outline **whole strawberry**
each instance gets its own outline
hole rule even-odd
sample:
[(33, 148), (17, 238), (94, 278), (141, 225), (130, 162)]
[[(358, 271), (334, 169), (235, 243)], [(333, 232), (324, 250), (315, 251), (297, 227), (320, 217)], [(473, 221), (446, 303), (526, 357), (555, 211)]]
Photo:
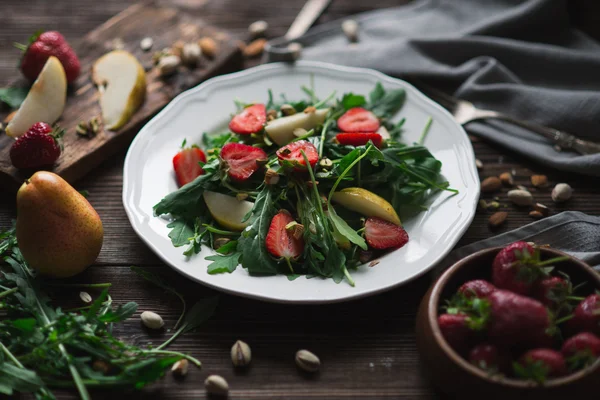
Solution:
[(492, 270), (492, 282), (498, 288), (512, 291), (512, 292), (525, 295), (529, 294), (534, 283), (547, 275), (546, 271), (538, 265), (539, 263), (534, 256), (535, 252), (534, 248), (526, 242), (521, 241), (510, 244), (499, 252), (493, 261)]
[(458, 292), (468, 298), (474, 297), (481, 298), (485, 298), (489, 296), (493, 292), (497, 289), (490, 282), (483, 280), (472, 280), (464, 283), (458, 290)]
[(494, 372), (506, 371), (510, 363), (510, 359), (506, 352), (501, 351), (495, 345), (487, 343), (481, 343), (471, 349), (468, 359), (470, 363), (485, 371)]
[(564, 358), (560, 352), (546, 348), (538, 348), (526, 352), (519, 360), (519, 362), (514, 364), (514, 371), (516, 376), (525, 379), (531, 379), (542, 384), (548, 378), (563, 376), (567, 374), (566, 364)]
[(577, 370), (592, 364), (600, 355), (600, 338), (589, 332), (582, 332), (566, 340), (562, 346), (561, 351), (567, 361), (567, 365), (571, 371)]
[(80, 75), (80, 62), (74, 51), (59, 32), (55, 31), (48, 31), (32, 37), (28, 46), (22, 45), (17, 46), (25, 51), (20, 64), (20, 68), (24, 76), (33, 82), (38, 76), (49, 57), (54, 56), (60, 61), (64, 69), (68, 83), (72, 82)]
[(567, 322), (567, 327), (570, 332), (579, 332), (586, 331), (591, 332), (597, 335), (600, 335), (600, 294), (592, 294), (580, 302), (573, 312), (573, 318)]
[(65, 131), (58, 128), (53, 129), (49, 124), (43, 122), (39, 122), (31, 126), (28, 131), (14, 142), (10, 150), (10, 156), (12, 164), (17, 168), (21, 169), (38, 168), (53, 165), (59, 157), (62, 149), (61, 142), (61, 138)]
[(438, 317), (438, 324), (444, 338), (453, 349), (459, 353), (464, 354), (468, 348), (473, 335), (473, 331), (470, 326), (470, 321), (468, 316), (464, 314), (443, 314)]

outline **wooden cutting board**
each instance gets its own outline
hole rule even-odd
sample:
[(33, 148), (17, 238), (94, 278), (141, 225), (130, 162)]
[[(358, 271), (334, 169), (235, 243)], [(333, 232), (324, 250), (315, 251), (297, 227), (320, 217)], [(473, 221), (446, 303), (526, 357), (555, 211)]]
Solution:
[[(129, 144), (141, 126), (159, 111), (177, 95), (212, 76), (241, 69), (242, 58), (237, 40), (228, 33), (211, 26), (201, 19), (174, 8), (168, 8), (146, 3), (141, 3), (132, 6), (109, 20), (85, 36), (74, 48), (79, 57), (82, 67), (80, 76), (69, 89), (66, 107), (58, 124), (65, 129), (63, 154), (51, 170), (72, 183), (79, 179), (106, 159)], [(76, 135), (76, 126), (81, 121), (88, 121), (92, 118), (102, 116), (98, 101), (98, 92), (91, 80), (91, 68), (96, 59), (114, 48), (114, 42), (118, 37), (122, 43), (124, 49), (134, 54), (146, 69), (147, 91), (145, 103), (126, 125), (116, 132), (106, 131), (101, 127), (97, 134), (89, 138)], [(212, 37), (219, 44), (216, 56), (212, 59), (203, 56), (200, 64), (195, 68), (180, 67), (178, 73), (168, 78), (161, 78), (151, 62), (153, 52), (172, 45), (177, 40), (188, 42), (195, 41), (204, 36)], [(14, 139), (0, 132), (0, 187), (14, 191), (33, 172), (16, 170), (10, 162), (9, 151)], [(140, 48), (140, 41), (145, 37), (150, 37), (155, 41), (151, 51), (145, 52)]]

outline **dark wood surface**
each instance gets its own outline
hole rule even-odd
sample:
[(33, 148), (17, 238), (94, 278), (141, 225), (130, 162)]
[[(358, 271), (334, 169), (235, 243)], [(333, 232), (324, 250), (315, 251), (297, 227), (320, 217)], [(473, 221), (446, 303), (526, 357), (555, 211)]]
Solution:
[[(328, 306), (295, 306), (271, 304), (223, 295), (217, 314), (196, 332), (179, 339), (171, 348), (192, 354), (203, 362), (202, 370), (192, 369), (184, 381), (175, 381), (170, 375), (144, 391), (127, 394), (131, 398), (170, 399), (204, 399), (203, 379), (209, 374), (218, 373), (230, 382), (232, 399), (325, 399), (364, 398), (432, 399), (439, 398), (421, 373), (414, 332), (415, 316), (419, 302), (430, 284), (430, 278), (423, 277), (398, 289), (362, 300)], [(78, 183), (77, 189), (89, 189), (91, 202), (102, 218), (105, 229), (105, 243), (96, 265), (74, 280), (78, 282), (113, 282), (111, 293), (117, 302), (137, 301), (141, 310), (154, 310), (165, 318), (167, 326), (172, 326), (180, 312), (178, 301), (130, 272), (129, 265), (138, 265), (162, 274), (186, 294), (191, 303), (195, 297), (208, 295), (211, 291), (181, 277), (160, 261), (132, 231), (121, 204), (122, 169), (125, 152), (121, 152), (104, 163)], [(72, 42), (132, 4), (122, 0), (72, 0), (38, 1), (3, 0), (0, 30), (0, 85), (6, 84), (19, 73), (14, 69), (20, 55), (12, 47), (13, 41), (22, 41), (38, 28), (59, 29)], [(514, 169), (517, 184), (527, 185), (532, 172), (547, 174), (551, 183), (568, 182), (576, 189), (573, 198), (563, 206), (555, 207), (550, 200), (550, 190), (535, 191), (535, 199), (550, 206), (553, 213), (569, 209), (600, 215), (600, 180), (562, 174), (513, 156), (497, 147), (478, 141), (474, 145), (477, 156), (483, 163), (482, 178)], [(286, 31), (303, 4), (302, 0), (286, 1), (264, 0), (173, 0), (173, 4), (201, 14), (209, 23), (243, 36), (248, 24), (260, 18), (270, 23), (269, 36), (280, 36)], [(479, 212), (458, 245), (470, 243), (532, 222), (527, 212), (507, 205), (503, 208), (509, 212), (508, 223), (493, 233), (487, 226), (488, 212)], [(374, 0), (367, 2), (336, 0), (322, 20), (329, 20), (369, 9), (392, 6), (406, 1), (390, 0)], [(309, 378), (298, 372), (293, 361), (295, 350), (306, 347), (320, 356), (323, 364), (320, 374)], [(244, 373), (234, 372), (229, 356), (229, 348), (237, 338), (249, 342), (253, 352), (252, 367)], [(140, 326), (139, 319), (134, 317), (118, 329), (118, 334), (127, 340), (138, 343), (158, 342), (168, 337), (168, 331), (158, 336), (150, 334)], [(2, 194), (0, 198), (0, 227), (7, 227), (15, 216), (14, 195)], [(71, 392), (58, 392), (60, 398), (76, 398)], [(78, 292), (61, 294), (77, 302)], [(502, 204), (508, 204), (505, 189), (499, 196)], [(92, 398), (109, 398), (109, 394), (95, 392)]]
[[(64, 112), (57, 122), (65, 131), (63, 138), (64, 152), (51, 170), (73, 184), (107, 158), (127, 147), (141, 126), (165, 106), (178, 94), (212, 76), (238, 70), (242, 67), (241, 51), (235, 38), (224, 31), (215, 29), (197, 15), (172, 7), (166, 7), (149, 3), (137, 3), (113, 17), (77, 41), (74, 48), (81, 62), (81, 73), (77, 80), (70, 85)], [(94, 118), (102, 121), (99, 100), (99, 93), (93, 83), (90, 71), (98, 58), (114, 49), (115, 37), (122, 43), (122, 48), (135, 56), (146, 70), (146, 93), (144, 103), (124, 126), (115, 131), (106, 130), (101, 123), (97, 133), (84, 137), (76, 134), (76, 128), (80, 121), (88, 121)], [(190, 68), (184, 66), (178, 67), (178, 73), (167, 77), (161, 77), (158, 69), (153, 67), (152, 58), (153, 52), (171, 46), (175, 41), (194, 42), (203, 37), (210, 37), (217, 43), (218, 51), (214, 57), (203, 56), (197, 66)], [(14, 139), (3, 134), (0, 138), (0, 185), (16, 190), (31, 172), (23, 172), (12, 166), (9, 156), (10, 145)], [(142, 51), (139, 40), (150, 35), (155, 43), (151, 51)]]

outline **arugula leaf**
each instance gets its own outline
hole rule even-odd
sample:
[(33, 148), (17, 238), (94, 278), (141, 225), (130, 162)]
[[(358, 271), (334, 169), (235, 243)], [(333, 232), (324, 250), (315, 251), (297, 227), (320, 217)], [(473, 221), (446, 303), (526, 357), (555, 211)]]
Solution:
[(337, 231), (351, 242), (357, 245), (364, 250), (367, 250), (367, 245), (363, 237), (357, 234), (355, 230), (349, 226), (345, 220), (338, 216), (335, 210), (331, 204), (330, 204), (327, 211), (329, 219), (331, 220), (334, 226)]
[(373, 104), (377, 103), (379, 101), (383, 98), (385, 94), (385, 90), (380, 82), (377, 82), (374, 89), (370, 92), (369, 97), (370, 103)]
[(369, 109), (380, 118), (390, 118), (398, 112), (403, 105), (406, 97), (406, 93), (404, 89), (395, 89), (387, 92), (379, 82), (370, 95), (370, 102), (367, 108)]
[(236, 240), (232, 240), (227, 243), (217, 249), (216, 248), (217, 253), (222, 254), (229, 254), (237, 250), (237, 242)]
[(0, 102), (6, 103), (10, 108), (15, 109), (19, 108), (29, 92), (29, 88), (23, 87), (10, 87), (6, 88), (0, 88)]
[(0, 363), (0, 393), (7, 395), (13, 395), (15, 391), (20, 392), (36, 392), (45, 387), (43, 380), (33, 371), (16, 366), (5, 361), (5, 362)]
[(186, 245), (190, 242), (190, 238), (194, 236), (194, 231), (188, 224), (185, 220), (181, 219), (176, 219), (166, 226), (172, 229), (168, 235), (174, 247), (178, 247)]
[(235, 252), (227, 255), (214, 255), (205, 257), (205, 260), (213, 261), (208, 267), (208, 274), (217, 274), (226, 272), (230, 273), (234, 272), (239, 264), (239, 260), (242, 254), (239, 252)]
[(265, 241), (271, 221), (277, 211), (273, 204), (273, 196), (271, 186), (265, 184), (262, 189), (258, 194), (251, 212), (250, 224), (242, 233), (238, 241), (238, 251), (242, 252), (241, 262), (242, 266), (247, 269), (250, 274), (264, 275), (267, 274), (276, 274), (278, 270), (275, 261), (267, 251)]
[(343, 96), (341, 103), (345, 110), (347, 110), (356, 107), (361, 107), (365, 105), (366, 104), (366, 100), (364, 96), (360, 95), (356, 95), (352, 93), (348, 93)]
[(128, 303), (121, 305), (115, 310), (109, 310), (104, 314), (98, 317), (99, 321), (107, 323), (121, 322), (129, 318), (136, 312), (137, 308), (137, 303), (133, 302), (128, 302)]
[(226, 144), (232, 142), (238, 142), (239, 140), (238, 136), (234, 135), (230, 132), (219, 134), (209, 134), (205, 132), (202, 136), (202, 143), (205, 149), (212, 149), (216, 148), (218, 149), (222, 148)]

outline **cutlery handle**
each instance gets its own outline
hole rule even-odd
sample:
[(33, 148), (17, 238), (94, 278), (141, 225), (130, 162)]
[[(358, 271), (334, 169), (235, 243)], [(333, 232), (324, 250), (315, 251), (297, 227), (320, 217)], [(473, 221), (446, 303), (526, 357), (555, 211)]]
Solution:
[(493, 118), (505, 121), (532, 131), (548, 139), (559, 146), (563, 149), (570, 149), (584, 155), (589, 154), (595, 154), (600, 153), (600, 143), (584, 140), (563, 131), (551, 128), (535, 123), (521, 120), (499, 113), (492, 117)]

